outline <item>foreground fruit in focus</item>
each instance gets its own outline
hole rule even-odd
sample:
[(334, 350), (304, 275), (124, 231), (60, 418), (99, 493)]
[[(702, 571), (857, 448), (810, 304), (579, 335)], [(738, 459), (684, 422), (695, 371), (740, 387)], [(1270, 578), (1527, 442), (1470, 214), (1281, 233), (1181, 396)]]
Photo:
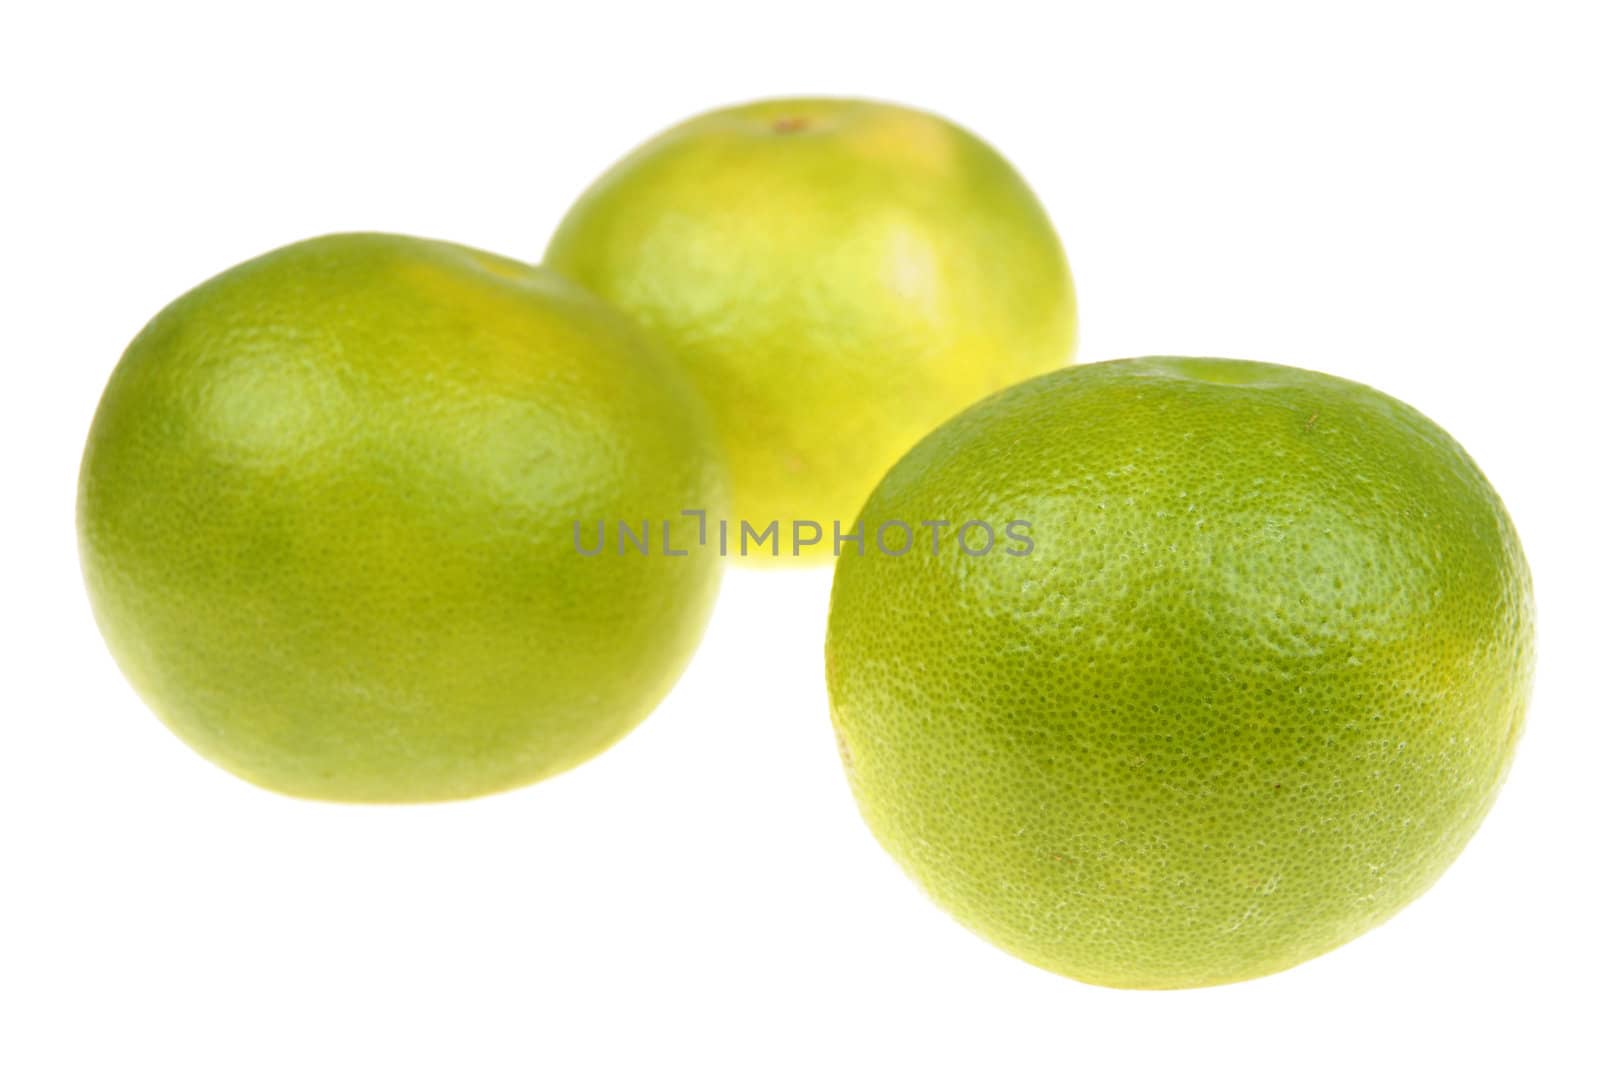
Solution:
[(672, 517), (685, 507), (714, 507), (725, 490), (703, 409), (679, 374), (620, 316), (553, 273), (455, 245), (368, 233), (327, 237), (286, 247), (222, 273), (169, 305), (133, 341), (105, 390), (82, 461), (78, 515), (82, 561), (96, 617), (115, 657), (135, 688), (170, 727), (203, 755), (254, 783), (298, 796), (351, 801), (418, 801), (464, 797), (518, 786), (566, 769), (604, 749), (638, 723), (670, 688), (695, 646), (715, 594), (719, 561), (703, 550), (682, 558), (576, 552), (573, 524)]
[(1037, 199), (1007, 162), (974, 136), (933, 115), (894, 106), (848, 99), (766, 100), (702, 115), (665, 132), (611, 168), (571, 209), (551, 241), (546, 261), (633, 316), (685, 368), (707, 400), (733, 476), (733, 518), (759, 529), (776, 520), (778, 561), (794, 561), (793, 523), (815, 521), (825, 533), (802, 559), (832, 558), (834, 521), (846, 531), (872, 487), (898, 456), (935, 425), (985, 394), (1069, 361), (1077, 329), (1072, 284), (1059, 240)]
[[(1446, 432), (1403, 403), (1352, 382), (1286, 367), (1224, 360), (1150, 358), (1089, 365), (1028, 381), (974, 406), (927, 437), (889, 472), (866, 505), (867, 554), (843, 556), (835, 576), (827, 641), (828, 680), (841, 753), (863, 816), (883, 846), (946, 910), (997, 945), (1038, 966), (1093, 983), (1143, 989), (1233, 982), (1282, 970), (1336, 947), (1390, 917), (1438, 878), (1480, 823), (1506, 773), (1528, 701), (1533, 647), (1530, 575), (1509, 518), (1486, 479)], [(974, 528), (964, 552), (954, 534), (964, 522), (1029, 523), (981, 555), (986, 538)], [(896, 557), (876, 548), (873, 532), (898, 519), (917, 532), (911, 549)], [(891, 524), (883, 542), (899, 552), (906, 535)]]

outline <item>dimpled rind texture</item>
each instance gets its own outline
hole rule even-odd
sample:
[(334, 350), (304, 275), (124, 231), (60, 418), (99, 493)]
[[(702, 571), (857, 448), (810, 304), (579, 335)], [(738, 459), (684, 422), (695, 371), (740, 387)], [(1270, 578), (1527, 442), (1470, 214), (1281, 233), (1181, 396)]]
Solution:
[(722, 499), (726, 485), (704, 410), (680, 374), (622, 317), (554, 273), (459, 246), (391, 235), (347, 234), (297, 243), (226, 271), (170, 304), (130, 344), (100, 401), (81, 466), (78, 513), (81, 559), (95, 615), (115, 658), (140, 695), (181, 738), (214, 762), (263, 787), (306, 797), (351, 801), (436, 801), (509, 789), (567, 769), (609, 746), (640, 721), (669, 689), (697, 644), (721, 574), (714, 556), (579, 555), (572, 524), (619, 521), (657, 520)]
[[(1205, 986), (1271, 974), (1332, 949), (1390, 917), (1438, 878), (1480, 823), (1507, 771), (1530, 693), (1533, 644), (1530, 576), (1511, 522), (1486, 479), (1447, 433), (1405, 404), (1353, 382), (1266, 363), (1154, 357), (1093, 364), (1036, 378), (981, 402), (929, 435), (887, 475), (866, 506), (867, 550), (843, 555), (835, 576), (826, 649), (833, 721), (855, 798), (876, 838), (942, 907), (993, 943), (1038, 966), (1088, 982), (1136, 989)], [(988, 520), (1002, 530), (996, 548), (982, 558), (930, 544), (933, 520)], [(914, 550), (895, 558), (875, 549), (869, 531), (898, 518), (919, 530)], [(1033, 552), (1007, 537), (1000, 523), (1029, 520)]]
[[(794, 562), (788, 532), (796, 519), (847, 526), (887, 468), (926, 432), (979, 397), (1070, 361), (1076, 334), (1075, 294), (1061, 242), (1039, 202), (1013, 168), (988, 145), (941, 118), (901, 107), (847, 99), (768, 100), (698, 116), (656, 137), (614, 166), (577, 200), (553, 236), (545, 261), (638, 320), (689, 373), (709, 405), (732, 474), (734, 521), (780, 522), (782, 561)], [(801, 560), (831, 559), (831, 537)]]

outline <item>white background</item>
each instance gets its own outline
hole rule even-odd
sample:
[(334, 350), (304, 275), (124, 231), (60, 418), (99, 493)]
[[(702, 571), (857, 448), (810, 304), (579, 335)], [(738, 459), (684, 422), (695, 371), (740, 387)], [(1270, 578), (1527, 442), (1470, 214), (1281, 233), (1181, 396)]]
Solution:
[[(1007, 1063), (1595, 1062), (1595, 889), (1597, 340), (1597, 43), (1593, 4), (1026, 5), (672, 3), (645, 6), (304, 5), (17, 5), (0, 25), (0, 342), (4, 488), (4, 663), (0, 707), (0, 1060), (9, 1064)], [(806, 93), (874, 95), (938, 110), (991, 139), (1033, 183), (1063, 232), (1080, 289), (1083, 360), (1151, 353), (1232, 355), (1294, 363), (1363, 380), (1416, 404), (1461, 440), (1503, 494), (1531, 557), (1540, 607), (1540, 671), (1528, 732), (1502, 800), (1462, 859), (1428, 895), (1382, 929), (1289, 973), (1233, 987), (1158, 995), (1096, 989), (1028, 968), (942, 916), (877, 848), (855, 813), (833, 750), (820, 665), (828, 573), (732, 573), (700, 654), (669, 701), (618, 748), (572, 773), (518, 793), (445, 807), (369, 809), (294, 802), (241, 784), (192, 755), (140, 705), (98, 640), (78, 574), (72, 521), (77, 460), (100, 389), (125, 343), (164, 302), (218, 270), (284, 242), (364, 227), (443, 237), (534, 260), (565, 206), (605, 165), (659, 128), (699, 110), (756, 96)]]

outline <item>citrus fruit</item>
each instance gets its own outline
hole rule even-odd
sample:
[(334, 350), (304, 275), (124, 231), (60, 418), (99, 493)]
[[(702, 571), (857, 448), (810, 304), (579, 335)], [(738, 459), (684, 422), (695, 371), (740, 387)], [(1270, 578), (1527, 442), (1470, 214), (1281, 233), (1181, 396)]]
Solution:
[(711, 554), (579, 553), (575, 524), (654, 521), (721, 499), (724, 478), (702, 407), (680, 375), (620, 316), (558, 275), (465, 247), (399, 236), (351, 233), (296, 243), (226, 271), (171, 303), (132, 342), (105, 389), (82, 460), (78, 513), (82, 563), (96, 617), (122, 671), (161, 718), (199, 753), (256, 784), (299, 796), (348, 801), (419, 801), (464, 797), (518, 786), (571, 767), (614, 742), (642, 719), (670, 687), (693, 650), (715, 594), (720, 562)]
[(864, 508), (865, 546), (839, 560), (825, 648), (834, 726), (857, 802), (877, 839), (944, 909), (997, 945), (1038, 966), (1096, 984), (1148, 988), (1204, 986), (1269, 974), (1328, 951), (1383, 921), (1431, 885), (1476, 830), (1506, 773), (1528, 700), (1533, 646), (1530, 576), (1510, 520), (1492, 488), (1456, 441), (1412, 408), (1363, 385), (1285, 366), (1225, 360), (1150, 358), (1092, 364), (1039, 377), (979, 403), (930, 434), (887, 474)]
[(928, 430), (984, 394), (1069, 361), (1076, 328), (1074, 293), (1061, 243), (1041, 205), (1013, 168), (982, 140), (940, 118), (903, 107), (850, 99), (780, 99), (709, 112), (666, 131), (619, 162), (576, 201), (549, 243), (547, 262), (632, 316), (684, 367), (707, 401), (732, 477), (731, 529), (777, 527), (777, 536), (734, 557), (756, 562), (831, 559), (835, 521), (845, 529), (888, 466)]

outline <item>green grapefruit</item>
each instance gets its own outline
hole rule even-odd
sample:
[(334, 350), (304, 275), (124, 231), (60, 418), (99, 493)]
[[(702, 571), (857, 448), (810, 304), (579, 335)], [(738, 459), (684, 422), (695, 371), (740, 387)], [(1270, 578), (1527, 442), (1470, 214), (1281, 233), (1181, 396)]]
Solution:
[[(1533, 642), (1530, 576), (1511, 522), (1491, 486), (1455, 440), (1415, 410), (1373, 389), (1325, 375), (1261, 363), (1152, 357), (1087, 365), (1027, 381), (976, 405), (930, 434), (889, 472), (865, 506), (866, 549), (838, 563), (825, 648), (834, 724), (855, 797), (875, 837), (934, 899), (968, 927), (1030, 963), (1095, 984), (1148, 988), (1196, 987), (1267, 975), (1328, 951), (1382, 922), (1425, 890), (1465, 846), (1504, 780), (1529, 697)], [(1029, 524), (983, 554), (980, 534), (963, 551), (951, 532), (970, 521)], [(916, 531), (910, 551), (898, 526), (878, 545), (871, 532), (898, 520)]]
[(693, 650), (714, 598), (720, 562), (705, 550), (678, 557), (578, 553), (573, 523), (655, 522), (688, 507), (716, 507), (726, 488), (704, 410), (681, 376), (619, 315), (554, 273), (456, 245), (389, 235), (349, 234), (298, 243), (232, 268), (172, 302), (132, 342), (105, 389), (82, 460), (78, 513), (82, 563), (95, 614), (114, 656), (138, 692), (176, 733), (209, 759), (259, 785), (300, 796), (349, 801), (433, 801), (503, 790), (567, 769), (607, 747), (640, 721), (668, 690)]
[(732, 475), (732, 521), (760, 530), (778, 522), (780, 561), (797, 559), (795, 522), (815, 522), (825, 531), (818, 547), (797, 553), (805, 561), (830, 555), (835, 521), (845, 529), (884, 470), (925, 432), (984, 394), (1069, 361), (1077, 329), (1073, 288), (1062, 246), (1040, 203), (1011, 166), (987, 144), (942, 118), (907, 108), (851, 99), (779, 99), (710, 112), (666, 131), (619, 162), (580, 197), (548, 245), (547, 262), (636, 319), (689, 374), (707, 402)]

